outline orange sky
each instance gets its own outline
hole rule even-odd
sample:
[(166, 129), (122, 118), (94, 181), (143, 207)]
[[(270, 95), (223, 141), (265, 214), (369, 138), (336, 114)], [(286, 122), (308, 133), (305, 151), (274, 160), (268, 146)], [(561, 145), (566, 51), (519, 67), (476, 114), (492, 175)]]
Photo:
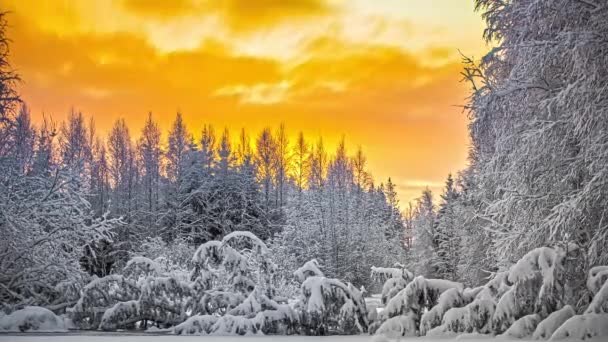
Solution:
[(235, 133), (243, 126), (252, 134), (269, 125), (275, 127), (283, 121), (293, 136), (301, 129), (314, 142), (320, 134), (332, 145), (344, 134), (352, 152), (360, 144), (368, 156), (369, 167), (378, 183), (391, 176), (398, 187), (402, 204), (417, 196), (426, 185), (438, 191), (449, 172), (456, 172), (465, 165), (467, 143), (466, 118), (458, 106), (463, 104), (468, 90), (466, 84), (459, 83), (461, 67), (458, 48), (466, 55), (478, 57), (487, 49), (481, 39), (483, 24), (478, 14), (473, 13), (473, 0), (80, 0), (4, 0), (1, 8), (11, 10), (9, 36), (13, 40), (11, 62), (24, 79), (19, 90), (37, 119), (44, 113), (59, 121), (65, 117), (72, 106), (95, 119), (99, 131), (105, 134), (117, 118), (124, 117), (136, 136), (150, 110), (165, 131), (179, 109), (195, 134), (207, 122), (219, 129), (226, 126)]

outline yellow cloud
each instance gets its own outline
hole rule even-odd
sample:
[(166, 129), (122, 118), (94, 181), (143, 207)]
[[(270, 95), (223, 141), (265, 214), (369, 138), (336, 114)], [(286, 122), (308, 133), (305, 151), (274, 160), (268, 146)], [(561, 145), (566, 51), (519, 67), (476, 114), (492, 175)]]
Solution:
[(159, 18), (169, 18), (183, 16), (190, 14), (194, 11), (196, 11), (200, 8), (200, 4), (192, 0), (173, 0), (169, 1), (163, 0), (123, 0), (123, 4), (126, 9), (137, 14)]
[(235, 96), (239, 98), (241, 103), (250, 104), (259, 104), (266, 105), (275, 104), (286, 100), (290, 86), (289, 82), (285, 81), (278, 82), (280, 83), (268, 84), (264, 83), (251, 85), (245, 85), (241, 84), (233, 86), (229, 86), (218, 89), (214, 94), (217, 96)]
[(164, 21), (173, 20), (179, 20), (183, 17), (220, 16), (231, 29), (238, 31), (265, 28), (287, 20), (310, 19), (329, 14), (333, 8), (322, 0), (258, 0), (254, 1), (246, 0), (176, 0), (172, 1), (152, 0), (124, 0), (123, 4), (126, 9), (134, 14)]

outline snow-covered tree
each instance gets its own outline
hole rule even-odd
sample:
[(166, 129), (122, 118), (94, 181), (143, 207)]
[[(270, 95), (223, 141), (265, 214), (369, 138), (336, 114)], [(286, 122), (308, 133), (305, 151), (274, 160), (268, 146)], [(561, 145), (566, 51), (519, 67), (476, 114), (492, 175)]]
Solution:
[(366, 332), (368, 327), (366, 306), (362, 293), (349, 283), (345, 284), (337, 279), (325, 278), (315, 259), (306, 263), (294, 273), (301, 282), (301, 299), (296, 305), (296, 309), (301, 312), (301, 331), (308, 335), (353, 334)]
[(160, 194), (162, 162), (161, 133), (156, 123), (153, 119), (150, 112), (141, 133), (138, 144), (138, 152), (142, 167), (142, 194), (144, 204), (142, 208), (144, 216), (143, 221), (147, 222), (147, 228), (152, 236), (160, 235), (157, 226), (159, 218), (159, 212), (161, 208), (161, 198)]
[(604, 217), (608, 198), (603, 190), (608, 169), (606, 137), (608, 104), (605, 100), (608, 89), (604, 87), (607, 68), (605, 49), (608, 43), (603, 39), (608, 33), (608, 25), (605, 19), (605, 7), (601, 1), (520, 1), (478, 0), (475, 5), (482, 12), (487, 25), (484, 36), (496, 46), (477, 64), (467, 58), (464, 73), (473, 87), (469, 106), (471, 142), (470, 171), (478, 188), (475, 215), (484, 223), (479, 227), (491, 233), (490, 243), (500, 267), (506, 267), (534, 248), (574, 241), (579, 247), (580, 256), (568, 263), (565, 299), (570, 304), (583, 306), (580, 296), (584, 291), (584, 278), (574, 274), (598, 264), (605, 264), (608, 257), (605, 249), (608, 233)]

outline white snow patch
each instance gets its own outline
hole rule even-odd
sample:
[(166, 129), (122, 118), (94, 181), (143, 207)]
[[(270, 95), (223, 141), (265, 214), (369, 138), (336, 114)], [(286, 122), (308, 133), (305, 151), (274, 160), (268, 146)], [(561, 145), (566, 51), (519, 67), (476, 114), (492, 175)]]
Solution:
[(0, 331), (19, 332), (33, 331), (50, 332), (60, 332), (67, 331), (66, 323), (64, 322), (63, 318), (56, 315), (51, 311), (42, 307), (32, 306), (31, 305), (7, 315), (0, 316)]

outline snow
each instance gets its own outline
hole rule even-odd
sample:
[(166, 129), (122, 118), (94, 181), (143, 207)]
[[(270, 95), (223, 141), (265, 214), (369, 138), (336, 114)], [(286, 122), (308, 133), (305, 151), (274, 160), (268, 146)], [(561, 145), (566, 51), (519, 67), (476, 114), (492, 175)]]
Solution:
[(67, 329), (66, 323), (63, 318), (56, 315), (48, 309), (34, 306), (29, 306), (8, 315), (0, 316), (0, 332), (3, 331), (17, 332), (22, 331), (66, 331)]
[(294, 273), (294, 275), (300, 282), (304, 282), (308, 277), (324, 277), (323, 273), (320, 269), (317, 260), (314, 259), (307, 262), (301, 267), (297, 269)]
[(608, 336), (608, 314), (593, 314), (576, 315), (570, 318), (554, 332), (550, 339), (552, 341), (568, 339), (588, 339), (594, 337), (599, 337), (605, 340), (606, 336)]
[(464, 301), (463, 296), (457, 288), (451, 288), (441, 294), (436, 305), (422, 315), (420, 326), (421, 334), (437, 326), (441, 325), (442, 318), (446, 312), (452, 308), (462, 305)]
[(395, 267), (391, 268), (381, 267), (377, 267), (371, 266), (371, 277), (379, 281), (384, 282), (391, 278), (402, 278), (408, 281), (413, 279), (413, 274), (408, 270), (404, 267), (398, 268)]
[(0, 341), (5, 342), (78, 342), (86, 341), (87, 342), (169, 342), (192, 341), (217, 342), (321, 342), (373, 342), (373, 337), (368, 335), (348, 336), (315, 337), (311, 336), (263, 336), (259, 335), (239, 336), (184, 336), (143, 334), (139, 335), (129, 334), (101, 334), (94, 332), (84, 335), (30, 335), (12, 336), (0, 335)]
[(585, 313), (608, 313), (608, 279), (606, 281), (596, 294), (594, 295), (593, 299)]
[(389, 319), (382, 324), (376, 333), (390, 338), (397, 338), (403, 336), (417, 336), (417, 326), (414, 317), (411, 315), (399, 315), (401, 316), (396, 316)]
[(398, 293), (407, 286), (408, 282), (406, 279), (400, 278), (389, 278), (384, 284), (382, 289), (381, 300), (383, 304), (388, 303)]
[(127, 274), (132, 272), (132, 273), (136, 274), (142, 273), (148, 275), (158, 275), (162, 274), (162, 270), (160, 266), (157, 262), (145, 257), (137, 256), (130, 259), (125, 266), (123, 272)]
[[(0, 334), (0, 342), (123, 342), (172, 342), (195, 341), (214, 342), (446, 342), (450, 341), (477, 342), (497, 342), (514, 341), (505, 338), (473, 333), (469, 334), (463, 334), (449, 338), (407, 337), (399, 340), (391, 339), (384, 336), (357, 335), (351, 336), (329, 336), (325, 337), (307, 336), (264, 336), (260, 335), (240, 336), (206, 336), (202, 337), (196, 336), (179, 336), (156, 332), (152, 333), (102, 333), (94, 331), (75, 334), (42, 334), (32, 333), (17, 335), (6, 335)], [(599, 342), (606, 341), (599, 338), (587, 339), (585, 341)]]
[(533, 335), (533, 339), (546, 339), (550, 337), (563, 323), (571, 317), (575, 315), (575, 311), (569, 304), (561, 309), (550, 314), (549, 316), (539, 323)]
[(587, 281), (587, 286), (590, 291), (594, 293), (598, 292), (599, 290), (606, 281), (608, 281), (608, 266), (597, 266), (590, 269), (589, 274)]
[(138, 300), (131, 300), (129, 301), (116, 303), (114, 306), (105, 311), (102, 317), (100, 325), (100, 329), (107, 330), (113, 330), (127, 322), (135, 323), (137, 321), (141, 320), (141, 309), (140, 304)]
[(533, 334), (535, 330), (541, 319), (541, 317), (537, 314), (530, 314), (522, 317), (513, 323), (507, 330), (504, 334), (506, 336), (516, 338), (522, 338), (527, 337)]

